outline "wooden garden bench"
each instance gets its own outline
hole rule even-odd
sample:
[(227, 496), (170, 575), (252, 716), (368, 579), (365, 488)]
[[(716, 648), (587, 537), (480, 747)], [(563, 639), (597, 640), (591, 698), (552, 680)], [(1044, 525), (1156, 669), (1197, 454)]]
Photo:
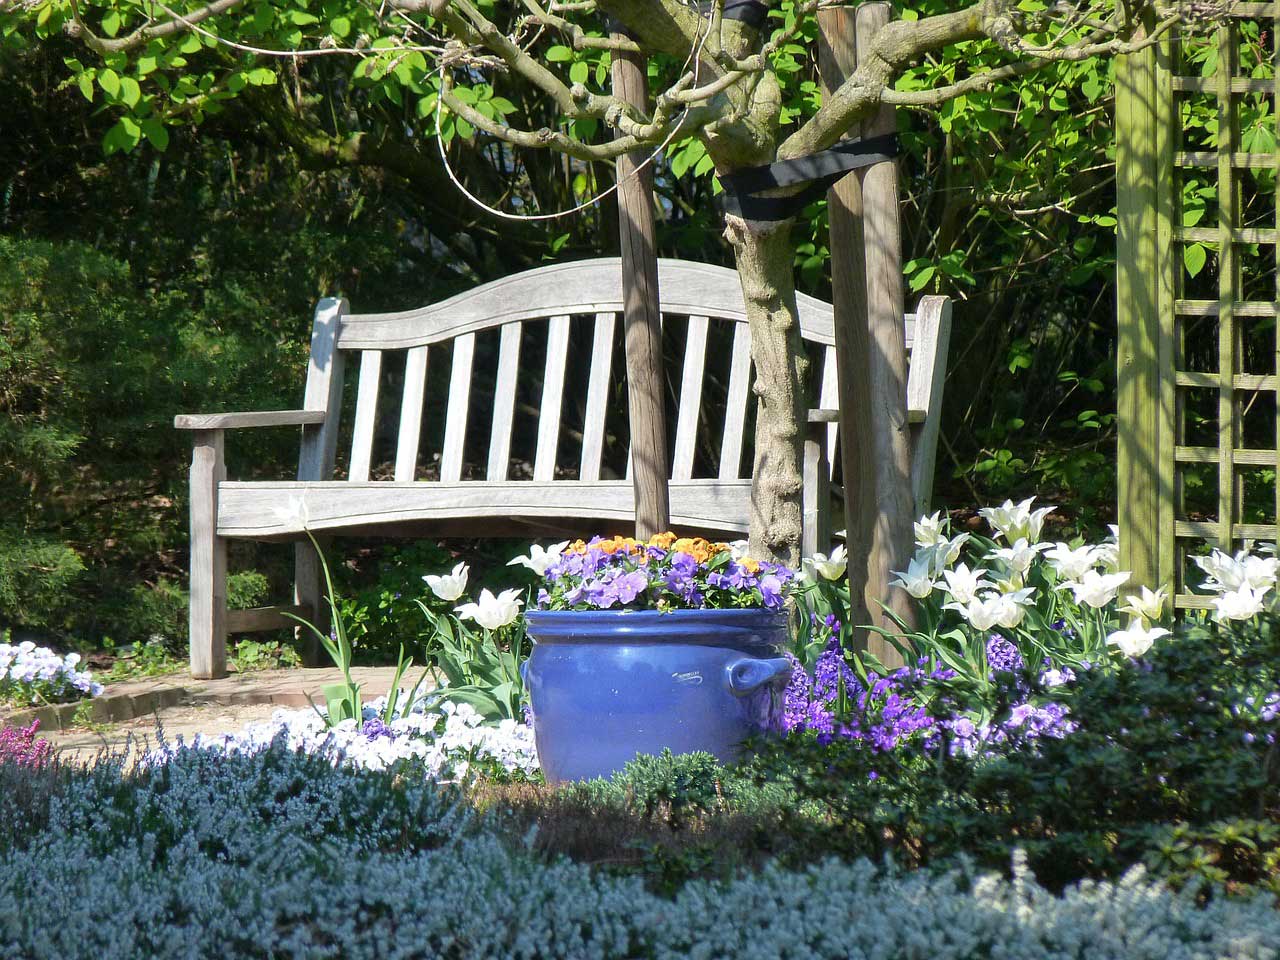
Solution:
[[(226, 611), (226, 546), (229, 539), (300, 540), (305, 526), (315, 535), (519, 537), (616, 531), (634, 521), (627, 441), (620, 263), (614, 258), (539, 267), (474, 289), (441, 302), (401, 313), (353, 314), (343, 299), (324, 299), (316, 308), (303, 409), (177, 416), (175, 427), (195, 432), (190, 482), (191, 564), (190, 612), (192, 672), (201, 678), (224, 673), (226, 633), (294, 626), (284, 613), (313, 614), (323, 599), (314, 551), (304, 542), (298, 545), (294, 605), (243, 611)], [(670, 498), (673, 529), (736, 538), (748, 530), (751, 460), (751, 339), (736, 271), (716, 266), (662, 259), (659, 268), (671, 409), (675, 410)], [(800, 294), (799, 321), (811, 358), (812, 435), (806, 445), (805, 548), (826, 548), (830, 465), (836, 462), (836, 372), (831, 305)], [(918, 512), (927, 506), (934, 463), (950, 320), (950, 301), (927, 295), (905, 320), (909, 355), (908, 405), (914, 452), (912, 483)], [(300, 425), (302, 432), (297, 480), (227, 481), (223, 437), (228, 428)], [(353, 385), (343, 373), (352, 362), (359, 368)]]

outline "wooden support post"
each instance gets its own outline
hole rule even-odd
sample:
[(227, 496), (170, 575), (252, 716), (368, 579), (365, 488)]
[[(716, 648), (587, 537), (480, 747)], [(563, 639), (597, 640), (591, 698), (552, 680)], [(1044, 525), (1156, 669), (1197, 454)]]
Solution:
[[(656, 250), (652, 164), (637, 172), (648, 153), (640, 151), (618, 158), (615, 173), (621, 185), (618, 191), (619, 229), (622, 270), (632, 469), (635, 503), (636, 536), (643, 539), (668, 529), (670, 525), (665, 409), (662, 372), (661, 317)], [(644, 110), (647, 103), (646, 62), (641, 55), (615, 49), (611, 61), (613, 95)], [(620, 39), (627, 34), (613, 33)]]
[[(304, 426), (297, 479), (301, 481), (318, 481), (332, 479), (337, 440), (338, 413), (341, 408), (344, 374), (343, 356), (336, 346), (342, 315), (347, 312), (347, 303), (344, 299), (326, 298), (318, 302), (314, 317), (309, 366), (303, 409), (327, 411), (323, 423)], [(322, 632), (329, 630), (329, 610), (324, 591), (320, 559), (309, 540), (296, 544), (294, 605), (310, 608), (310, 621)], [(296, 635), (303, 645), (302, 656), (306, 665), (315, 666), (321, 662), (321, 646), (311, 631), (298, 628)]]
[[(906, 374), (897, 165), (886, 161), (845, 178), (830, 191), (833, 292), (835, 308), (837, 360), (842, 413), (841, 438), (853, 621), (891, 627), (882, 605), (907, 622), (914, 619), (909, 595), (888, 585), (894, 569), (904, 569), (913, 550), (910, 433), (906, 410)], [(891, 17), (891, 4), (877, 0), (852, 9), (829, 9), (820, 12), (820, 69), (825, 88), (833, 89), (855, 70), (859, 56), (869, 52), (871, 41)], [(896, 132), (894, 109), (885, 106), (856, 132), (867, 137)], [(890, 667), (902, 660), (890, 644), (874, 634), (856, 640)]]
[(190, 470), (190, 582), (189, 615), (190, 667), (193, 678), (214, 679), (226, 676), (226, 590), (227, 564), (226, 541), (217, 535), (218, 484), (226, 478), (224, 455), (224, 430), (202, 430), (195, 432), (192, 464)]

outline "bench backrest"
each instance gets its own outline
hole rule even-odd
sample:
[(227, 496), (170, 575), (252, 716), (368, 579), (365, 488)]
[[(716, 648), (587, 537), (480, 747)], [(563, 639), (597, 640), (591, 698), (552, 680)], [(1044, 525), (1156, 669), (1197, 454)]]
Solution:
[[(623, 297), (619, 259), (611, 258), (544, 266), (480, 286), (439, 303), (399, 313), (352, 314), (343, 301), (323, 300), (317, 312), (305, 406), (333, 411), (341, 405), (344, 366), (358, 354), (358, 378), (346, 476), (353, 482), (387, 477), (378, 465), (392, 462), (391, 478), (400, 482), (434, 475), (442, 480), (552, 480), (561, 475), (590, 481), (621, 472), (616, 442), (612, 468), (606, 453), (609, 424), (625, 418), (625, 367), (621, 347)], [(734, 480), (751, 474), (742, 454), (749, 443), (751, 381), (750, 336), (737, 272), (719, 266), (663, 259), (658, 265), (664, 324), (676, 340), (683, 326), (682, 358), (669, 358), (667, 374), (675, 400), (672, 479), (690, 479), (700, 474)], [(920, 428), (936, 416), (945, 356), (949, 300), (926, 296), (915, 314), (905, 317), (907, 350), (914, 352), (908, 388), (909, 420)], [(798, 294), (800, 328), (813, 363), (810, 406), (836, 407), (836, 375), (831, 305)], [(332, 416), (305, 436), (299, 480), (332, 477), (339, 418)], [(513, 459), (532, 468), (513, 470), (512, 439), (518, 417), (536, 414), (537, 426), (531, 457)], [(428, 368), (448, 363), (448, 395), (427, 389)], [(443, 417), (443, 434), (429, 456), (424, 448), (423, 423), (437, 427)], [(481, 351), (490, 361), (484, 370), (477, 370), (477, 338), (493, 338)], [(828, 459), (836, 463), (836, 427), (828, 428)], [(430, 410), (430, 394), (445, 397), (442, 409)], [(931, 477), (933, 437), (928, 444), (927, 469)], [(433, 373), (432, 387), (445, 372)]]

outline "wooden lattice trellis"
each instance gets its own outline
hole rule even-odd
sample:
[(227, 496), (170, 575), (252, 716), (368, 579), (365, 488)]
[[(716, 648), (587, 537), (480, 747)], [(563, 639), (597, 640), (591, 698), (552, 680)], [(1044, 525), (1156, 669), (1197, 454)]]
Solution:
[(1237, 550), (1245, 539), (1275, 541), (1280, 510), (1280, 404), (1276, 403), (1280, 356), (1275, 324), (1280, 308), (1280, 224), (1276, 185), (1280, 170), (1278, 140), (1280, 4), (1236, 3), (1217, 25), (1192, 31), (1122, 60), (1117, 69), (1119, 487), (1122, 560), (1140, 583), (1172, 585), (1180, 609), (1206, 605), (1189, 591), (1197, 578), (1188, 558), (1206, 543)]

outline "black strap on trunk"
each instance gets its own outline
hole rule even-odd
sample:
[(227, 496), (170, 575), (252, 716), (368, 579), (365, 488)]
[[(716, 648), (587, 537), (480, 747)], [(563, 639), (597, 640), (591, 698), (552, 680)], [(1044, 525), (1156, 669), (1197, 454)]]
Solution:
[[(723, 191), (720, 198), (723, 211), (746, 220), (776, 222), (789, 219), (824, 192), (832, 184), (852, 170), (891, 160), (900, 153), (900, 144), (896, 133), (865, 139), (845, 140), (826, 150), (807, 156), (738, 171), (719, 177)], [(810, 184), (802, 190), (789, 196), (763, 197), (756, 195), (765, 191), (800, 184)]]
[(725, 0), (722, 15), (723, 19), (742, 21), (750, 26), (758, 28), (763, 24), (769, 11), (769, 5), (761, 0)]

